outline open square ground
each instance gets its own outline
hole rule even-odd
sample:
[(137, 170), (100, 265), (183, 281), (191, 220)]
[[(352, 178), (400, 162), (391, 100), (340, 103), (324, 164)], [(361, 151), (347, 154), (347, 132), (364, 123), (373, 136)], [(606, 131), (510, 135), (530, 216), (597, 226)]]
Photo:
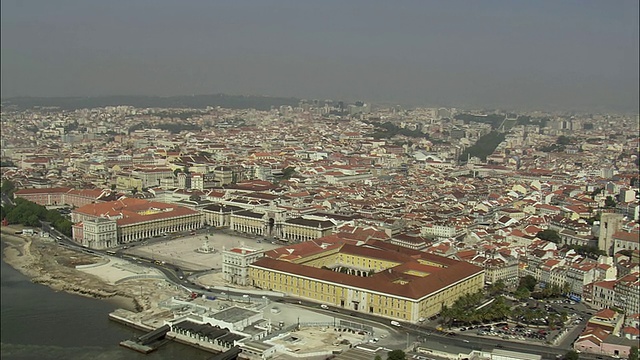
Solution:
[(185, 270), (197, 271), (208, 270), (220, 270), (222, 267), (222, 250), (236, 247), (243, 246), (258, 250), (262, 249), (270, 250), (281, 246), (262, 241), (259, 244), (257, 238), (248, 238), (236, 235), (218, 231), (212, 231), (207, 233), (174, 238), (151, 240), (148, 244), (135, 247), (126, 251), (126, 253), (136, 256), (148, 258), (173, 264)]

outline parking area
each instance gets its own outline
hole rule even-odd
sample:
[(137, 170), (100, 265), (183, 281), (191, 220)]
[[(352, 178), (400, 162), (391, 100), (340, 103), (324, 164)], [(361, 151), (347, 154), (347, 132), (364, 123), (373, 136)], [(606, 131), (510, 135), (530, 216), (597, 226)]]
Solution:
[(529, 341), (533, 340), (543, 342), (547, 341), (550, 334), (549, 329), (532, 328), (519, 324), (510, 326), (508, 323), (500, 323), (493, 326), (488, 326), (478, 327), (470, 330), (475, 330), (478, 335), (499, 337), (505, 340), (514, 340)]
[(499, 338), (505, 340), (529, 342), (557, 345), (561, 343), (570, 343), (584, 326), (592, 311), (584, 305), (567, 299), (537, 300), (531, 300), (520, 303), (514, 303), (512, 307), (511, 318), (507, 321), (488, 324), (454, 327), (452, 335), (456, 333)]

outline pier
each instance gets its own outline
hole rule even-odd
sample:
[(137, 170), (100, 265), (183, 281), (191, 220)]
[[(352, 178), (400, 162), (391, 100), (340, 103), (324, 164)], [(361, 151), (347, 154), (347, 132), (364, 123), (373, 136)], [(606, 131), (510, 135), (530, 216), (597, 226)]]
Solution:
[(136, 351), (142, 353), (147, 354), (155, 350), (169, 341), (170, 340), (165, 339), (165, 335), (170, 331), (170, 325), (165, 325), (152, 331), (135, 339), (122, 341), (120, 345)]
[(214, 355), (207, 360), (233, 360), (237, 359), (237, 356), (242, 352), (240, 348), (236, 346), (235, 346), (230, 349), (222, 353)]

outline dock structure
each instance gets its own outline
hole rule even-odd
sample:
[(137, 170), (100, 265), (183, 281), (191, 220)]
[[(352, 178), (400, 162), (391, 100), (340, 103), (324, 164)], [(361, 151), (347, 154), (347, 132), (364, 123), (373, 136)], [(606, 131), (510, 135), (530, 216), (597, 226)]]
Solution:
[(145, 331), (153, 331), (155, 327), (145, 324), (137, 319), (137, 321), (132, 318), (137, 314), (129, 310), (121, 309), (117, 309), (108, 315), (109, 319), (124, 325), (138, 330)]
[(235, 346), (222, 353), (217, 354), (209, 358), (208, 360), (235, 360), (242, 351), (240, 347), (236, 346)]
[(135, 339), (125, 340), (120, 343), (121, 346), (134, 350), (141, 353), (147, 354), (155, 350), (170, 340), (165, 340), (165, 336), (170, 330), (170, 325), (165, 325), (161, 327), (151, 331)]

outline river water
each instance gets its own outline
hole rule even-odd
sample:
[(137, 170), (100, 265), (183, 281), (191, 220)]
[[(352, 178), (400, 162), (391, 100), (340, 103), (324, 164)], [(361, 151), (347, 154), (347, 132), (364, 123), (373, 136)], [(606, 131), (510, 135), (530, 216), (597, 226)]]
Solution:
[(145, 355), (119, 346), (119, 341), (144, 334), (108, 319), (108, 314), (118, 307), (106, 300), (100, 300), (54, 291), (43, 285), (33, 283), (2, 260), (1, 268), (0, 359), (7, 360), (45, 359), (76, 360), (123, 360), (136, 359), (157, 360), (182, 359), (204, 360), (210, 358), (213, 354), (173, 342), (168, 343), (149, 355)]

